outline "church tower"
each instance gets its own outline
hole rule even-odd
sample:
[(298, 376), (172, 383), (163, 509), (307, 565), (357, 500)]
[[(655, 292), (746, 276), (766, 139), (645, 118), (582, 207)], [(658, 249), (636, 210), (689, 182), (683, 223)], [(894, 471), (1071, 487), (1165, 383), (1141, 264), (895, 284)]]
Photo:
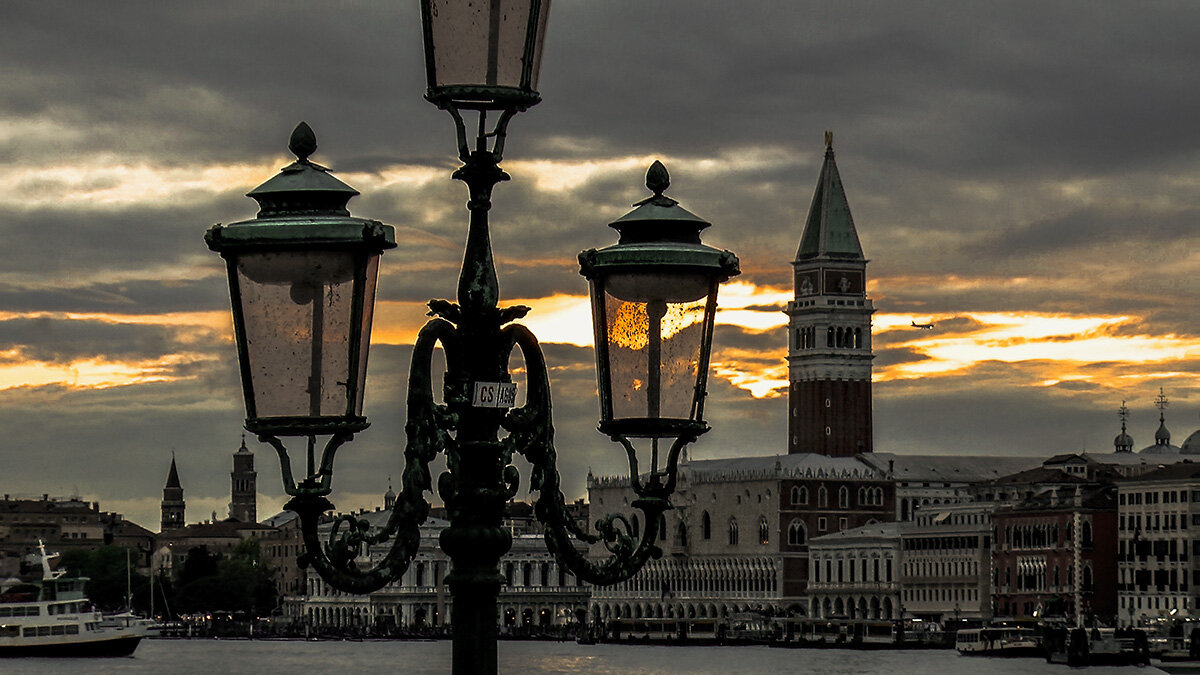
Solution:
[(872, 369), (871, 316), (874, 311), (872, 301), (866, 297), (866, 263), (834, 157), (831, 132), (826, 132), (824, 161), (793, 266), (796, 298), (788, 304), (789, 328), (789, 453), (816, 453), (840, 458), (873, 451), (871, 380)]
[(229, 517), (244, 523), (257, 523), (256, 496), (256, 472), (254, 468), (254, 454), (247, 448), (243, 434), (240, 448), (233, 455), (233, 469), (231, 473), (231, 501), (229, 507)]
[(185, 503), (174, 456), (173, 455), (161, 503), (161, 517), (160, 532), (165, 532), (169, 530), (183, 527), (185, 523)]

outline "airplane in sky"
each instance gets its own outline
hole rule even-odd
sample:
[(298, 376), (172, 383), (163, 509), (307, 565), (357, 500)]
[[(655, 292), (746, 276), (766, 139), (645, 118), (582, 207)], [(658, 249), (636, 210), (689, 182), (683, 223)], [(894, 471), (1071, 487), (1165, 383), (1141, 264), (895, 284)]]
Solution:
[(925, 330), (930, 330), (934, 328), (935, 324), (933, 323), (923, 324), (919, 324), (914, 321), (911, 322), (912, 327), (913, 327)]

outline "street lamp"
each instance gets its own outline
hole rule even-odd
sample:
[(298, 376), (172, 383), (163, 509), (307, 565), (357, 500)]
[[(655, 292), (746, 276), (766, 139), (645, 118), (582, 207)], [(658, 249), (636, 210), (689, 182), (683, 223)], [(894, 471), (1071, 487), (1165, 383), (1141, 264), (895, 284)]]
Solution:
[[(503, 580), (498, 563), (511, 546), (511, 534), (502, 524), (506, 503), (517, 494), (521, 476), (510, 460), (518, 453), (530, 461), (529, 489), (540, 492), (535, 507), (551, 552), (580, 579), (600, 585), (626, 580), (661, 551), (655, 544), (660, 516), (670, 505), (679, 453), (707, 429), (702, 415), (718, 284), (739, 272), (735, 255), (702, 245), (698, 232), (709, 225), (663, 194), (670, 183), (665, 168), (656, 162), (646, 178), (653, 195), (612, 225), (622, 234), (617, 245), (580, 253), (581, 273), (591, 281), (601, 396), (601, 431), (624, 447), (646, 526), (638, 537), (624, 514), (596, 520), (596, 535), (583, 531), (567, 513), (556, 466), (547, 366), (535, 336), (519, 323), (529, 307), (501, 307), (488, 227), (492, 187), (508, 177), (499, 167), (509, 120), (541, 99), (535, 90), (549, 1), (545, 0), (493, 0), (486, 4), (422, 0), (428, 87), (426, 98), (453, 116), (462, 166), (452, 176), (468, 184), (470, 218), (456, 300), (430, 300), (432, 318), (416, 336), (408, 380), (405, 462), (401, 489), (386, 525), (377, 530), (351, 514), (336, 518), (327, 543), (316, 532), (323, 514), (334, 508), (329, 501), (335, 452), (368, 424), (361, 412), (378, 262), (383, 251), (396, 245), (391, 227), (351, 216), (345, 206), (357, 192), (308, 159), (317, 147), (313, 131), (301, 122), (289, 144), (298, 160), (249, 195), (261, 204), (257, 219), (209, 229), (205, 241), (226, 259), (249, 429), (278, 452), (289, 509), (298, 513), (306, 552), (299, 559), (339, 591), (369, 593), (402, 576), (415, 556), (429, 506), (424, 493), (433, 489), (429, 466), (440, 452), (448, 467), (435, 484), (451, 520), (439, 542), (453, 563), (446, 581), (451, 591), (454, 673), (496, 672), (497, 598)], [(307, 474), (297, 482), (282, 437), (307, 437)], [(517, 408), (508, 361), (519, 348), (526, 365), (526, 404)], [(442, 404), (433, 397), (432, 355), (439, 344), (445, 355)], [(359, 565), (364, 548), (390, 542), (385, 555), (373, 568)], [(639, 463), (634, 438), (650, 441), (650, 459)], [(586, 546), (603, 542), (609, 557), (590, 561)], [(479, 116), (472, 148), (463, 111)], [(316, 436), (329, 436), (318, 462)], [(488, 113), (498, 113), (489, 131)], [(670, 443), (660, 457), (659, 441)]]

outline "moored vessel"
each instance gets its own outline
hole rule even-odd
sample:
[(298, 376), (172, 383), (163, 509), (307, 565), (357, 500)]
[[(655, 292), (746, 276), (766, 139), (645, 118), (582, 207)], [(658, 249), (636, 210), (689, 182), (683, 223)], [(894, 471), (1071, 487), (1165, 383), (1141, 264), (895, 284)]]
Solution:
[(84, 592), (87, 577), (67, 577), (65, 570), (51, 570), (51, 561), (56, 555), (48, 555), (43, 544), (39, 543), (42, 567), (41, 581), (15, 583), (0, 588), (0, 657), (24, 657), (39, 656), (60, 657), (127, 656), (133, 653), (143, 637), (150, 633), (150, 623), (131, 616), (119, 616), (108, 620), (91, 605)]
[(988, 626), (990, 627), (962, 629), (957, 631), (955, 647), (960, 654), (965, 656), (1040, 657), (1042, 653), (1034, 630), (1015, 626)]

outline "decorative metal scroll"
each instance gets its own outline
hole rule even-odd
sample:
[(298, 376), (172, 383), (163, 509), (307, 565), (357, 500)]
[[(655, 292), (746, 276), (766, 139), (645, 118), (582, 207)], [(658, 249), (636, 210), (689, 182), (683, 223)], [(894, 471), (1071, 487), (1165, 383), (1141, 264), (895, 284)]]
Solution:
[[(503, 442), (531, 463), (530, 489), (540, 492), (534, 511), (544, 526), (547, 548), (577, 577), (596, 585), (608, 585), (628, 579), (638, 572), (649, 559), (661, 557), (662, 551), (653, 543), (657, 539), (661, 513), (672, 508), (660, 484), (658, 490), (650, 490), (635, 481), (635, 489), (641, 497), (632, 504), (644, 513), (646, 525), (639, 541), (632, 525), (624, 515), (611, 514), (595, 521), (597, 534), (590, 534), (581, 529), (567, 511), (556, 465), (549, 387), (546, 364), (536, 337), (523, 325), (513, 325), (504, 329), (504, 335), (522, 350), (527, 368), (528, 390), (525, 406), (510, 411), (504, 425), (511, 433)], [(602, 542), (610, 555), (597, 563), (588, 559), (587, 552), (576, 547), (576, 541), (589, 545)], [(633, 477), (637, 480), (637, 461), (631, 446), (626, 443)], [(673, 489), (673, 474), (669, 481)]]

